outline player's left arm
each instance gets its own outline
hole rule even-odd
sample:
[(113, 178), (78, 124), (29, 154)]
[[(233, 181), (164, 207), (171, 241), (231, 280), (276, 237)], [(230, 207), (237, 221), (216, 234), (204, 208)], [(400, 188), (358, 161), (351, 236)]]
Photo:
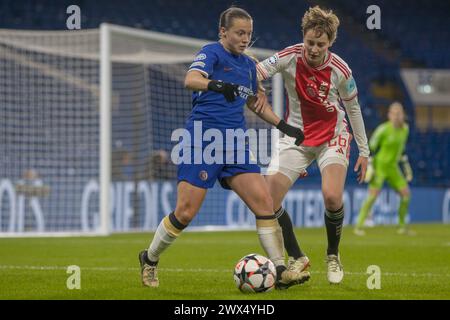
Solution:
[(402, 166), (403, 172), (407, 181), (407, 182), (411, 182), (413, 178), (413, 173), (408, 157), (406, 153), (404, 153), (401, 158), (400, 161), (400, 162)]
[(357, 89), (355, 81), (351, 73), (347, 78), (343, 77), (338, 88), (339, 94), (347, 112), (348, 116), (353, 132), (353, 134), (359, 150), (359, 156), (353, 171), (358, 172), (358, 182), (361, 183), (364, 181), (368, 163), (368, 158), (370, 154), (364, 123), (357, 95)]

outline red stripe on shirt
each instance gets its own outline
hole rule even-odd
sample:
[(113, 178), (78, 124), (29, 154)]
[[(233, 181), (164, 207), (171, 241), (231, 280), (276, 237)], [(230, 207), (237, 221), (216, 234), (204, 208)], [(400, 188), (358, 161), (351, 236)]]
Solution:
[(294, 53), (299, 54), (302, 52), (301, 49), (292, 49), (294, 50), (287, 51), (283, 53), (281, 53), (279, 54), (279, 58), (281, 58), (289, 55)]
[(335, 65), (340, 67), (346, 75), (350, 75), (350, 71), (342, 62), (337, 59), (335, 58), (337, 57), (333, 57), (333, 61)]
[(349, 77), (349, 74), (346, 72), (344, 68), (335, 62), (335, 60), (334, 60), (330, 63), (339, 69), (343, 74), (346, 79), (350, 78)]
[(333, 59), (332, 64), (333, 64), (338, 67), (343, 72), (346, 79), (350, 76), (350, 70), (341, 62), (334, 56), (333, 55)]
[(293, 45), (295, 46), (288, 47), (284, 49), (277, 53), (279, 54), (279, 55), (284, 53), (288, 51), (295, 50), (299, 50), (303, 47), (300, 45)]
[(345, 70), (347, 70), (349, 74), (351, 73), (349, 68), (343, 59), (336, 55), (333, 55), (333, 58), (343, 66)]
[(265, 69), (260, 66), (259, 65), (258, 63), (256, 66), (258, 72), (262, 75), (262, 76), (265, 81), (268, 77), (268, 74)]

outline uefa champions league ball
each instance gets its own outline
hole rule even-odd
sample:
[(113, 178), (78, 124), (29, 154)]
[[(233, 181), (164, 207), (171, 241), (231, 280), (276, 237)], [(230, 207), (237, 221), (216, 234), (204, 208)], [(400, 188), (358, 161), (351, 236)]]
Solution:
[(258, 293), (271, 291), (275, 287), (276, 275), (276, 268), (272, 261), (261, 255), (255, 253), (244, 256), (236, 265), (234, 269), (234, 278), (237, 288), (244, 293)]

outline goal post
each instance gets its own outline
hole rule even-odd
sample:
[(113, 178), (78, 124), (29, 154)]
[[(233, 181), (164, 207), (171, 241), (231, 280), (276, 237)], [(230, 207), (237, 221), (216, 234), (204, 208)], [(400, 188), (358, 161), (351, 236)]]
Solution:
[[(176, 174), (170, 162), (171, 131), (182, 128), (191, 108), (191, 93), (183, 87), (184, 76), (197, 51), (209, 41), (172, 35), (103, 23), (98, 29), (67, 31), (0, 30), (0, 151), (1, 155), (0, 180), (0, 236), (33, 236), (106, 235), (112, 232), (155, 230), (162, 214), (168, 214), (176, 196)], [(212, 191), (205, 210), (213, 213), (203, 214), (192, 228), (209, 229), (231, 229), (249, 225), (243, 207), (218, 188)], [(268, 85), (271, 89), (270, 99), (277, 114), (282, 115), (284, 94), (281, 77), (277, 76)], [(269, 128), (247, 111), (247, 127)], [(274, 54), (272, 50), (251, 48), (252, 53), (262, 59)], [(274, 129), (271, 139), (274, 144), (277, 133)]]
[(111, 52), (111, 36), (108, 24), (102, 24), (100, 27), (100, 152), (99, 163), (100, 173), (99, 177), (100, 193), (100, 225), (99, 232), (105, 235), (111, 233), (111, 223), (110, 214), (111, 210), (110, 203), (111, 167), (111, 132), (112, 128), (111, 123), (111, 97), (112, 75)]

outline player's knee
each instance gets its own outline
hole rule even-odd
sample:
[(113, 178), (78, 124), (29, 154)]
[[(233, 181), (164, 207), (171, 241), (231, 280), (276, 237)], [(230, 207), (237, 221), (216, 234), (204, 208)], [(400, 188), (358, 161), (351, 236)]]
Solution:
[(283, 195), (279, 194), (276, 189), (271, 189), (269, 193), (270, 193), (268, 197), (272, 206), (273, 209), (276, 210), (281, 206), (283, 199)]
[(273, 206), (274, 211), (275, 210), (279, 209), (282, 204), (282, 202), (287, 191), (284, 190), (288, 190), (289, 186), (287, 187), (282, 183), (277, 180), (276, 177), (269, 176), (270, 178), (266, 180), (267, 182), (269, 191)]
[(269, 193), (265, 193), (267, 194), (261, 194), (260, 199), (259, 197), (259, 202), (262, 208), (260, 208), (264, 211), (271, 212), (273, 212), (273, 201)]
[(270, 195), (271, 194), (267, 194), (267, 195), (264, 200), (265, 209), (266, 208), (271, 212), (273, 212), (274, 208), (274, 204), (272, 199)]
[(273, 202), (272, 198), (269, 193), (270, 192), (260, 192), (254, 200), (257, 208), (256, 210), (258, 214), (261, 213), (273, 213), (274, 208), (273, 207)]
[(341, 208), (343, 204), (342, 198), (342, 194), (338, 192), (328, 191), (330, 192), (324, 192), (324, 202), (326, 209), (331, 211), (335, 211)]

